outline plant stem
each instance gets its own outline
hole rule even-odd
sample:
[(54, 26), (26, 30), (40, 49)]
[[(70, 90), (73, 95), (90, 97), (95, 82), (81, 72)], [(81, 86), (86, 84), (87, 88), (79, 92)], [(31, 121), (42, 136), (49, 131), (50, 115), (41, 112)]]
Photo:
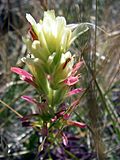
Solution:
[(7, 104), (1, 100), (0, 101), (1, 103), (8, 108), (13, 112), (20, 118), (23, 118), (23, 116), (11, 107)]

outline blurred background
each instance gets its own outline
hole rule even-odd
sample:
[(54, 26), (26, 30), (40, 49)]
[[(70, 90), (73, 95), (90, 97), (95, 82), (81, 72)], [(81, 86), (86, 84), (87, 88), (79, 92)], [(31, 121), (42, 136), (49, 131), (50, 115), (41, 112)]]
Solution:
[[(120, 0), (41, 0), (0, 0), (0, 100), (0, 160), (31, 160), (35, 159), (56, 160), (98, 160), (96, 159), (105, 160), (120, 160), (120, 7)], [(20, 98), (23, 95), (28, 93), (32, 95), (37, 93), (25, 83), (20, 80), (18, 76), (10, 72), (10, 66), (18, 66), (24, 68), (24, 64), (19, 60), (28, 54), (25, 46), (22, 40), (22, 36), (26, 35), (29, 25), (25, 17), (25, 13), (30, 13), (38, 21), (42, 18), (44, 11), (49, 9), (54, 9), (56, 13), (56, 16), (60, 15), (65, 17), (68, 24), (75, 23), (87, 22), (90, 29), (76, 40), (71, 48), (71, 52), (84, 60), (85, 64), (81, 70), (81, 76), (79, 85), (86, 88), (85, 94), (81, 97), (81, 101), (77, 109), (73, 114), (73, 119), (79, 121), (83, 121), (90, 127), (83, 130), (78, 128), (72, 127), (66, 129), (65, 132), (68, 137), (69, 142), (66, 148), (63, 144), (50, 146), (46, 155), (44, 149), (38, 157), (38, 146), (40, 143), (40, 136), (31, 128), (24, 128), (21, 123), (17, 115), (5, 106), (10, 106), (21, 114), (24, 115), (28, 114), (34, 111), (34, 107)], [(49, 144), (45, 143), (46, 149)]]

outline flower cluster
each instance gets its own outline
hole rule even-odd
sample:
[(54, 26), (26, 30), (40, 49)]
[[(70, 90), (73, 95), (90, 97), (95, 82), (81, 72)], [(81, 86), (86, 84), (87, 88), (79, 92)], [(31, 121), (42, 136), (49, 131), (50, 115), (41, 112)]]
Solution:
[(81, 34), (88, 30), (88, 28), (83, 26), (81, 31), (81, 25), (67, 25), (64, 17), (55, 17), (55, 14), (53, 10), (44, 12), (44, 18), (37, 23), (34, 19), (30, 14), (26, 14), (26, 17), (30, 25), (27, 36), (23, 38), (24, 43), (26, 44), (27, 48), (31, 55), (31, 58), (23, 57), (22, 60), (27, 66), (30, 71), (30, 73), (20, 68), (15, 67), (11, 67), (11, 71), (16, 73), (20, 75), (22, 80), (25, 81), (31, 85), (37, 90), (39, 95), (43, 95), (45, 98), (44, 103), (43, 101), (39, 101), (29, 96), (22, 96), (23, 99), (37, 106), (36, 113), (29, 115), (25, 116), (21, 119), (23, 124), (23, 125), (30, 126), (39, 130), (44, 137), (48, 137), (53, 138), (59, 133), (61, 136), (65, 145), (67, 145), (67, 138), (62, 131), (64, 127), (73, 125), (82, 128), (84, 128), (86, 125), (83, 123), (70, 120), (70, 116), (72, 112), (78, 104), (80, 100), (75, 100), (69, 107), (65, 104), (65, 100), (70, 98), (73, 95), (84, 91), (82, 88), (71, 89), (79, 80), (79, 76), (78, 71), (81, 66), (83, 62), (79, 61), (75, 64), (75, 57), (69, 50), (71, 43)]

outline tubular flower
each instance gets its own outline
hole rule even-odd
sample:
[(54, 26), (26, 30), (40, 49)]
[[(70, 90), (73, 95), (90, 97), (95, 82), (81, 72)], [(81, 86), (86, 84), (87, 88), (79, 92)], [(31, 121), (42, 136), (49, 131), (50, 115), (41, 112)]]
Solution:
[[(31, 55), (31, 57), (23, 57), (22, 60), (26, 65), (30, 71), (30, 73), (20, 68), (15, 67), (11, 67), (11, 71), (15, 73), (20, 75), (22, 80), (23, 80), (34, 86), (34, 87), (38, 92), (39, 97), (39, 101), (34, 98), (30, 96), (22, 96), (22, 100), (23, 99), (35, 105), (35, 112), (29, 115), (25, 115), (21, 120), (24, 126), (28, 126), (39, 129), (44, 137), (49, 136), (50, 140), (55, 138), (55, 133), (59, 132), (63, 126), (75, 126), (83, 128), (87, 126), (83, 123), (70, 120), (71, 114), (76, 107), (79, 103), (79, 100), (74, 100), (72, 104), (68, 107), (69, 98), (73, 95), (80, 93), (84, 91), (82, 88), (71, 89), (75, 84), (79, 82), (80, 74), (77, 73), (83, 62), (79, 61), (75, 64), (75, 57), (69, 50), (71, 43), (80, 35), (87, 31), (89, 29), (85, 25), (79, 24), (81, 25), (67, 25), (64, 17), (55, 17), (55, 14), (53, 10), (44, 12), (43, 20), (39, 20), (38, 24), (30, 14), (26, 14), (26, 17), (30, 25), (27, 36), (22, 39), (26, 43), (27, 48)], [(64, 145), (67, 145), (68, 141), (64, 133), (61, 130), (61, 137), (63, 140)], [(45, 97), (43, 102), (42, 97)]]
[(73, 90), (72, 90), (68, 92), (67, 96), (71, 96), (75, 94), (77, 94), (84, 91), (82, 88), (78, 88)]
[(15, 73), (20, 75), (22, 80), (25, 81), (30, 84), (36, 87), (36, 83), (35, 83), (33, 75), (22, 69), (17, 67), (11, 67), (11, 71)]
[(67, 124), (72, 126), (76, 126), (81, 128), (85, 128), (86, 126), (86, 124), (79, 122), (68, 120), (67, 119)]
[(64, 79), (64, 83), (68, 85), (69, 86), (71, 86), (75, 84), (79, 81), (78, 76), (79, 75), (75, 76), (76, 77), (72, 76), (68, 77), (65, 81)]

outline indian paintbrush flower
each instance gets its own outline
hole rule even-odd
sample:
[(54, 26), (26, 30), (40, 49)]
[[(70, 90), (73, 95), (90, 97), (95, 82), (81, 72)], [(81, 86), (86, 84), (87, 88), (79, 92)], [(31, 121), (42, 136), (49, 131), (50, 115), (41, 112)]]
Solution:
[[(22, 96), (23, 99), (35, 105), (37, 109), (34, 114), (24, 116), (21, 120), (25, 126), (26, 125), (39, 128), (44, 137), (45, 136), (54, 137), (54, 132), (61, 130), (66, 126), (71, 126), (71, 125), (83, 128), (87, 126), (83, 123), (70, 120), (71, 114), (78, 104), (79, 100), (75, 100), (70, 106), (62, 107), (63, 103), (73, 95), (84, 91), (82, 88), (71, 89), (71, 85), (72, 86), (79, 82), (80, 74), (77, 73), (83, 62), (79, 61), (75, 64), (75, 57), (69, 50), (71, 44), (77, 37), (89, 29), (85, 25), (81, 30), (81, 25), (67, 25), (64, 17), (55, 17), (55, 14), (53, 10), (44, 12), (44, 18), (37, 23), (34, 19), (30, 14), (26, 14), (26, 17), (30, 25), (27, 36), (23, 38), (28, 50), (32, 56), (31, 58), (25, 57), (21, 59), (27, 66), (31, 73), (29, 73), (21, 68), (15, 67), (11, 67), (11, 71), (16, 73), (20, 75), (22, 80), (23, 80), (35, 87), (36, 90), (45, 97), (45, 102), (40, 102), (33, 98), (29, 96)], [(67, 145), (68, 141), (64, 133), (61, 132), (62, 139), (64, 144)]]

